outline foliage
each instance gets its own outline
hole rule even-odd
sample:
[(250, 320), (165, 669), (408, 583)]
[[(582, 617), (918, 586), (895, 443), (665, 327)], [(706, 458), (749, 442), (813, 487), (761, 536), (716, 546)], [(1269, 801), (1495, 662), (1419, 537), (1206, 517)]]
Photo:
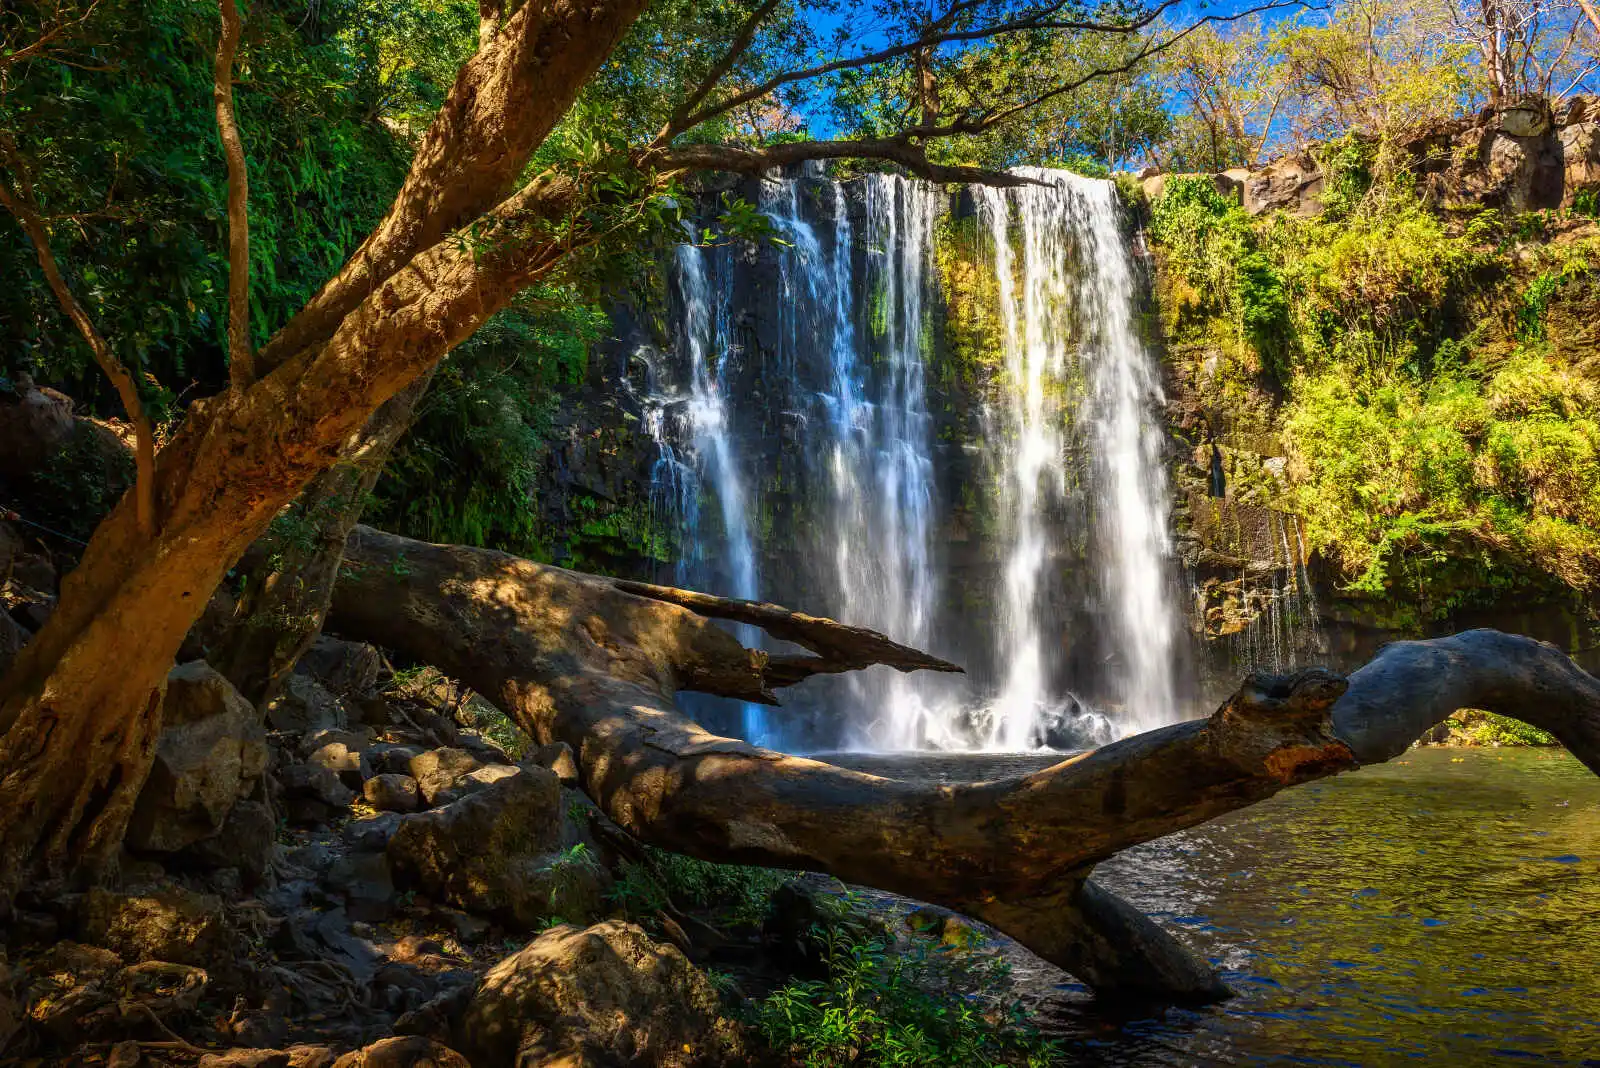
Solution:
[(1170, 179), (1161, 197), (1153, 205), (1150, 230), (1168, 254), (1170, 266), (1187, 281), (1203, 306), (1232, 319), (1240, 338), (1258, 353), (1272, 377), (1281, 382), (1285, 370), (1282, 363), (1289, 318), (1289, 305), (1281, 272), (1262, 250), (1260, 238), (1240, 206), (1222, 194), (1209, 176), (1176, 176)]
[(1292, 459), (1282, 505), (1305, 517), (1309, 542), (1339, 561), (1354, 593), (1437, 615), (1514, 590), (1589, 590), (1600, 580), (1600, 391), (1581, 371), (1582, 351), (1567, 351), (1546, 325), (1565, 289), (1593, 273), (1584, 245), (1544, 253), (1526, 248), (1522, 221), (1488, 213), (1452, 221), (1423, 206), (1411, 177), (1382, 143), (1347, 137), (1318, 150), (1326, 176), (1323, 213), (1309, 220), (1280, 215), (1251, 219), (1204, 178), (1174, 179), (1152, 209), (1152, 230), (1200, 321), (1228, 321), (1236, 342), (1255, 350), (1286, 398), (1277, 422)]
[(65, 447), (46, 464), (30, 473), (16, 490), (28, 503), (30, 516), (80, 541), (86, 540), (104, 515), (108, 513), (133, 480), (134, 468), (131, 452), (112, 440), (110, 431), (81, 422)]
[(794, 873), (758, 867), (714, 863), (646, 846), (648, 863), (624, 862), (621, 875), (612, 892), (612, 901), (635, 921), (653, 928), (658, 914), (670, 903), (686, 909), (713, 914), (719, 922), (740, 926), (757, 926), (766, 914), (772, 894), (792, 877)]
[(530, 505), (530, 494), (547, 446), (550, 420), (558, 390), (581, 382), (588, 372), (588, 349), (606, 327), (603, 314), (568, 285), (542, 287), (522, 294), (513, 306), (496, 316), (443, 362), (406, 439), (397, 447), (375, 491), (369, 514), (373, 521), (404, 534), (430, 541), (488, 546), (535, 557), (546, 555), (538, 537), (537, 512)]
[(771, 1045), (806, 1066), (871, 1065), (909, 1066), (1050, 1064), (1062, 1058), (1059, 1047), (1038, 1037), (1021, 1005), (1007, 997), (1008, 966), (996, 956), (914, 937), (910, 945), (896, 944), (851, 919), (854, 910), (848, 898), (826, 899), (829, 914), (810, 931), (827, 969), (824, 979), (791, 981), (754, 1007), (754, 1022)]
[(1553, 746), (1559, 744), (1555, 738), (1541, 729), (1511, 718), (1480, 710), (1465, 710), (1454, 713), (1448, 722), (1450, 743), (1455, 744), (1490, 747), (1513, 746)]
[[(224, 380), (226, 274), (223, 166), (210, 107), (216, 16), (212, 8), (166, 0), (104, 0), (82, 31), (81, 53), (74, 62), (34, 61), (10, 73), (0, 100), (0, 128), (12, 131), (48, 221), (57, 258), (95, 321), (137, 378), (158, 420), (175, 415), (177, 398), (195, 386), (210, 393)], [(424, 25), (460, 15), (458, 6), (345, 0), (313, 7), (263, 0), (252, 7), (242, 47), (236, 95), (250, 165), (254, 331), (258, 343), (296, 311), (366, 234), (396, 189), (409, 152), (379, 120), (439, 93), (428, 73), (396, 58), (400, 35), (419, 43), (428, 39)], [(6, 338), (2, 370), (27, 371), (101, 411), (113, 412), (114, 397), (46, 287), (27, 242), (7, 222), (0, 248), (0, 275), (21, 281), (0, 294), (0, 335)], [(19, 10), (23, 37), (49, 6), (24, 4)], [(454, 76), (441, 62), (432, 76)]]

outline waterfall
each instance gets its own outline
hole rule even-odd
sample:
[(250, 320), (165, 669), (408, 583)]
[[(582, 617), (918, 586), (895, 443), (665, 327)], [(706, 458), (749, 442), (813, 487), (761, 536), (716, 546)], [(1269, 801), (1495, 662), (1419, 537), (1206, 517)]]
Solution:
[[(1157, 370), (1136, 329), (1136, 270), (1112, 184), (1046, 170), (1019, 171), (1039, 184), (1012, 190), (970, 189), (993, 276), (994, 351), (981, 356), (990, 377), (960, 385), (940, 363), (947, 310), (939, 258), (951, 203), (938, 186), (884, 174), (836, 182), (815, 168), (793, 178), (764, 178), (755, 198), (780, 240), (766, 244), (677, 249), (673, 274), (679, 299), (673, 324), (686, 419), (645, 419), (659, 450), (653, 494), (678, 517), (686, 549), (678, 581), (723, 594), (774, 599), (872, 629), (971, 666), (968, 680), (879, 668), (812, 683), (792, 697), (780, 736), (785, 743), (877, 749), (1073, 747), (1178, 718), (1178, 629), (1173, 608)], [(744, 709), (745, 736), (772, 745), (780, 737), (757, 707)]]
[[(833, 218), (826, 248), (801, 206), (798, 181), (774, 182), (764, 191), (762, 206), (789, 245), (777, 254), (780, 280), (780, 364), (792, 370), (795, 360), (827, 354), (826, 371), (806, 406), (814, 415), (805, 421), (809, 467), (826, 481), (816, 551), (832, 564), (819, 583), (827, 590), (827, 608), (839, 618), (882, 631), (909, 645), (928, 647), (937, 589), (930, 548), (934, 494), (931, 425), (925, 394), (925, 301), (931, 287), (929, 263), (939, 199), (930, 185), (878, 174), (862, 179), (864, 255), (858, 273), (856, 239), (844, 186), (810, 173), (810, 183)], [(850, 717), (848, 740), (857, 745), (894, 749), (917, 748), (946, 733), (929, 708), (921, 680), (882, 668), (852, 675), (847, 683), (851, 705), (861, 714)]]
[[(1029, 168), (1017, 172), (1042, 184), (1007, 190), (978, 189), (979, 214), (989, 232), (999, 303), (1005, 385), (1000, 448), (1003, 536), (1007, 542), (1001, 623), (995, 634), (997, 659), (1009, 665), (1002, 690), (989, 710), (989, 745), (1007, 749), (1031, 748), (1069, 719), (1082, 719), (1082, 705), (1053, 686), (1055, 667), (1040, 621), (1051, 618), (1043, 599), (1051, 533), (1045, 529), (1045, 510), (1075, 476), (1084, 479), (1097, 533), (1093, 563), (1107, 604), (1114, 662), (1106, 688), (1119, 707), (1117, 725), (1124, 733), (1176, 719), (1174, 665), (1177, 619), (1167, 594), (1170, 550), (1165, 531), (1168, 507), (1155, 409), (1161, 399), (1154, 361), (1141, 343), (1134, 322), (1136, 292), (1130, 252), (1123, 237), (1114, 186), (1063, 172)], [(1084, 425), (1091, 460), (1085, 471), (1071, 472), (1063, 433), (1068, 423)], [(1068, 725), (1091, 741), (1105, 730), (1093, 720)], [(1076, 410), (1065, 406), (1075, 392)]]
[[(732, 347), (725, 287), (713, 288), (708, 251), (686, 243), (676, 250), (675, 273), (682, 299), (682, 343), (686, 353), (689, 378), (688, 420), (692, 429), (693, 448), (720, 508), (721, 536), (717, 549), (731, 582), (727, 595), (754, 600), (760, 596), (760, 583), (745, 486), (733, 433), (726, 372)], [(760, 745), (769, 741), (764, 711), (758, 704), (743, 705), (744, 737)], [(693, 564), (703, 564), (706, 548), (699, 531), (698, 501), (679, 505), (684, 514), (694, 517), (694, 527), (686, 526)], [(759, 647), (762, 636), (757, 628), (742, 624), (735, 631), (747, 647)], [(681, 495), (682, 480), (677, 459), (670, 451), (661, 453), (657, 468), (665, 461)], [(680, 569), (680, 581), (689, 586), (699, 578), (694, 566)]]
[(1178, 719), (1175, 671), (1179, 619), (1171, 596), (1169, 513), (1158, 410), (1163, 401), (1156, 363), (1143, 344), (1135, 320), (1136, 291), (1132, 257), (1122, 232), (1116, 189), (1111, 183), (1055, 174), (1079, 209), (1069, 215), (1087, 267), (1079, 273), (1078, 297), (1085, 329), (1083, 358), (1088, 364), (1092, 400), (1088, 414), (1093, 423), (1101, 501), (1099, 520), (1107, 550), (1101, 562), (1104, 581), (1114, 603), (1113, 621), (1123, 655), (1119, 663), (1123, 710), (1120, 720), (1124, 730), (1144, 731)]
[[(857, 345), (850, 357), (835, 346), (834, 367), (848, 370), (835, 376), (836, 387), (861, 380), (858, 365), (863, 355), (878, 364), (880, 384), (873, 404), (843, 392), (831, 399), (838, 410), (850, 412), (846, 436), (836, 442), (834, 483), (838, 520), (834, 532), (837, 586), (849, 615), (914, 647), (929, 647), (937, 587), (930, 555), (934, 500), (931, 425), (925, 394), (925, 297), (929, 289), (929, 262), (937, 204), (931, 187), (893, 176), (873, 175), (866, 180), (867, 291), (880, 295), (881, 311), (874, 311), (865, 346)], [(931, 712), (922, 681), (884, 668), (851, 681), (863, 706), (875, 708), (878, 714), (856, 733), (858, 743), (893, 749), (922, 747), (947, 732)]]

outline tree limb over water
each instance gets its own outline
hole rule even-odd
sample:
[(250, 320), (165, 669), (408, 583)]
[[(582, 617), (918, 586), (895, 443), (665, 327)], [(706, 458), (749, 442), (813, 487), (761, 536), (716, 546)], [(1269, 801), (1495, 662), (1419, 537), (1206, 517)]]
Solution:
[[(709, 860), (816, 871), (946, 906), (990, 923), (1104, 994), (1203, 1000), (1227, 995), (1215, 972), (1149, 919), (1088, 879), (1095, 864), (1129, 848), (1263, 800), (1285, 788), (1398, 755), (1421, 733), (1461, 707), (1483, 708), (1524, 719), (1557, 735), (1589, 767), (1600, 772), (1600, 684), (1550, 645), (1484, 629), (1432, 641), (1394, 643), (1347, 679), (1317, 668), (1284, 678), (1253, 674), (1214, 715), (1128, 738), (1020, 778), (946, 786), (891, 780), (715, 736), (674, 709), (679, 689), (776, 702), (772, 690), (817, 672), (886, 663), (903, 670), (953, 667), (867, 631), (778, 608), (582, 574), (486, 550), (427, 544), (360, 527), (346, 545), (346, 564), (333, 600), (335, 626), (430, 662), (491, 699), (540, 743), (566, 741), (577, 755), (587, 793), (621, 826), (644, 841)], [(737, 619), (809, 646), (817, 657), (783, 657), (744, 648), (716, 619)]]

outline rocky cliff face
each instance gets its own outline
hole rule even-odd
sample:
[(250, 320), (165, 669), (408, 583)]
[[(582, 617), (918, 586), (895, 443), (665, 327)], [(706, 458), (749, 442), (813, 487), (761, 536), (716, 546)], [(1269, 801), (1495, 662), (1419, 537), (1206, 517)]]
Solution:
[[(1498, 111), (1492, 110), (1414, 133), (1397, 146), (1408, 157), (1427, 201), (1442, 210), (1497, 208), (1513, 212), (1561, 209), (1591, 204), (1600, 192), (1600, 100), (1573, 98), (1553, 110), (1545, 100), (1534, 97)], [(1235, 169), (1214, 176), (1220, 188), (1237, 197), (1252, 217), (1280, 210), (1304, 217), (1320, 213), (1328, 179), (1327, 168), (1315, 152), (1307, 150), (1288, 155), (1255, 170)], [(1159, 198), (1169, 179), (1168, 175), (1147, 174), (1140, 180), (1149, 199)]]
[[(1420, 596), (1414, 589), (1380, 596), (1351, 589), (1350, 577), (1309, 549), (1292, 501), (1297, 459), (1283, 425), (1287, 396), (1265, 373), (1238, 374), (1238, 343), (1225, 322), (1188, 320), (1181, 282), (1159, 268), (1156, 302), (1163, 316), (1169, 403), (1167, 419), (1175, 443), (1176, 541), (1194, 585), (1196, 631), (1203, 637), (1207, 672), (1219, 684), (1259, 661), (1359, 663), (1385, 641), (1486, 625), (1533, 635), (1569, 650), (1594, 668), (1595, 608), (1569, 587), (1533, 576), (1505, 587)], [(1579, 99), (1554, 111), (1538, 100), (1425, 130), (1397, 146), (1406, 169), (1415, 177), (1421, 202), (1453, 228), (1492, 218), (1516, 235), (1507, 262), (1478, 271), (1471, 300), (1450, 309), (1439, 329), (1444, 343), (1479, 347), (1492, 366), (1526, 342), (1530, 310), (1539, 318), (1539, 344), (1592, 381), (1600, 370), (1600, 336), (1591, 318), (1600, 290), (1590, 263), (1600, 212), (1600, 102)], [(1255, 171), (1236, 170), (1209, 176), (1216, 188), (1266, 228), (1276, 214), (1315, 220), (1338, 175), (1321, 147), (1274, 161)], [(1149, 203), (1162, 197), (1174, 176), (1145, 174), (1140, 181)], [(1567, 264), (1548, 304), (1538, 289), (1552, 262)]]

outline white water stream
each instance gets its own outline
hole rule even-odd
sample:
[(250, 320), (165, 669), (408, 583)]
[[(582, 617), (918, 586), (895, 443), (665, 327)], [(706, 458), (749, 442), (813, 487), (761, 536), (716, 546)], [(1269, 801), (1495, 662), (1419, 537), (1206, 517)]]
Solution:
[[(803, 531), (779, 532), (810, 547), (800, 573), (770, 575), (806, 609), (883, 631), (901, 642), (988, 666), (964, 689), (941, 677), (877, 669), (854, 675), (830, 694), (834, 744), (870, 749), (975, 748), (1021, 750), (1127, 734), (1178, 718), (1178, 632), (1158, 410), (1161, 399), (1156, 364), (1137, 333), (1135, 265), (1112, 184), (1056, 171), (1026, 170), (1038, 186), (971, 189), (994, 273), (999, 373), (985, 388), (984, 432), (977, 443), (988, 486), (941, 481), (941, 464), (958, 471), (930, 413), (929, 378), (942, 302), (934, 258), (947, 198), (937, 186), (880, 174), (844, 184), (815, 175), (764, 182), (760, 205), (784, 241), (755, 260), (683, 245), (676, 256), (677, 325), (693, 439), (675, 453), (657, 424), (663, 497), (679, 496), (688, 558), (716, 561), (716, 593), (751, 598), (774, 595), (759, 563), (772, 520), (754, 521), (752, 488), (792, 478), (807, 492)], [(985, 540), (974, 554), (995, 570), (976, 608), (952, 608), (948, 599), (957, 586), (943, 522), (952, 497), (987, 494)], [(748, 429), (788, 425), (782, 478), (766, 469)], [(685, 467), (714, 499), (721, 529), (708, 531), (698, 503), (681, 502)], [(748, 325), (764, 313), (773, 323), (760, 357), (734, 341), (733, 320)], [(759, 708), (744, 710), (745, 734), (759, 743), (783, 741)], [(732, 279), (741, 271), (764, 271), (773, 295), (763, 298), (750, 277), (736, 299)], [(739, 358), (763, 361), (742, 388), (734, 386), (729, 367)], [(682, 581), (713, 581), (704, 567), (679, 572)], [(969, 563), (962, 595), (972, 598)]]

